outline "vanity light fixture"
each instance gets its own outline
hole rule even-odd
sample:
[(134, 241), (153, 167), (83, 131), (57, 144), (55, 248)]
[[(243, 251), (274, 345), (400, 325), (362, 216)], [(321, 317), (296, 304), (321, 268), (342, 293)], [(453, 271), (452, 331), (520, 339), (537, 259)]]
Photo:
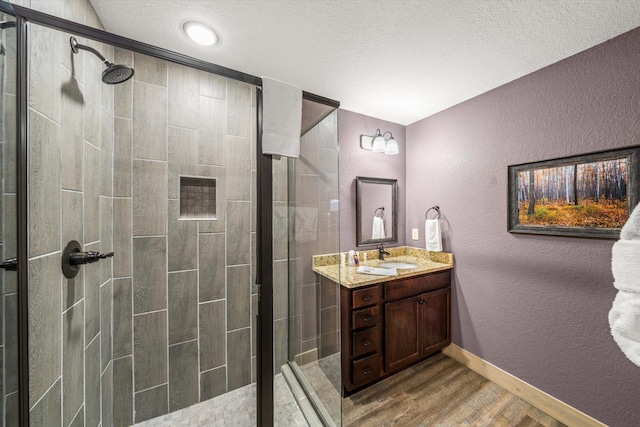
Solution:
[(184, 33), (193, 41), (201, 45), (206, 46), (211, 46), (216, 45), (219, 41), (219, 37), (213, 29), (206, 25), (200, 22), (196, 21), (187, 21), (182, 26)]
[[(386, 141), (384, 137), (381, 133), (379, 129), (376, 132), (376, 134), (373, 139), (372, 146), (372, 151), (375, 152), (383, 152), (385, 151)], [(386, 133), (392, 134), (389, 132), (385, 132), (385, 136), (386, 135)]]
[(385, 148), (384, 153), (388, 155), (394, 155), (399, 153), (398, 145), (392, 135), (389, 140), (387, 140)]
[(381, 133), (380, 129), (376, 129), (376, 134), (372, 137), (365, 135), (361, 135), (361, 149), (370, 150), (374, 152), (383, 153), (389, 155), (393, 155), (398, 154), (399, 151), (397, 142), (390, 131), (388, 131)]

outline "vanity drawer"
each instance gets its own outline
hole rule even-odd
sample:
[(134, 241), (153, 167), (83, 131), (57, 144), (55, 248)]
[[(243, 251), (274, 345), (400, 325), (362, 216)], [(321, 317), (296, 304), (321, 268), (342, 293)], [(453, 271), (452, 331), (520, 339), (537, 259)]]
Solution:
[(401, 280), (385, 284), (385, 302), (393, 301), (413, 296), (434, 290), (449, 287), (451, 282), (451, 271), (445, 271), (418, 277)]
[(354, 330), (366, 327), (371, 327), (377, 325), (379, 322), (379, 307), (377, 306), (368, 308), (356, 310), (352, 312), (352, 325), (353, 330)]
[(357, 386), (363, 385), (376, 379), (381, 375), (381, 356), (380, 352), (375, 354), (352, 362), (352, 382), (356, 388)]
[(354, 309), (362, 307), (365, 307), (377, 304), (380, 302), (381, 298), (380, 286), (376, 285), (377, 286), (367, 287), (368, 288), (354, 290), (352, 293), (352, 308)]
[(352, 357), (356, 358), (368, 353), (375, 351), (379, 351), (381, 347), (381, 330), (378, 326), (358, 332), (352, 332), (352, 340), (353, 350)]

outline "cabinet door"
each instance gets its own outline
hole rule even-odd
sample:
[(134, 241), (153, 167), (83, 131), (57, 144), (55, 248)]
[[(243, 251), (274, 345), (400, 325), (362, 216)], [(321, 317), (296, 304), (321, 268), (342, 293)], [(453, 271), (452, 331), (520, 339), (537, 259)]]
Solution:
[(420, 358), (419, 329), (418, 323), (420, 315), (419, 304), (420, 300), (420, 296), (408, 298), (394, 302), (385, 304), (385, 365), (387, 372), (394, 371), (402, 368), (411, 364)]
[(423, 294), (421, 296), (420, 310), (421, 320), (420, 324), (421, 328), (420, 334), (421, 342), (421, 355), (425, 356), (441, 349), (450, 343), (450, 288), (440, 290)]

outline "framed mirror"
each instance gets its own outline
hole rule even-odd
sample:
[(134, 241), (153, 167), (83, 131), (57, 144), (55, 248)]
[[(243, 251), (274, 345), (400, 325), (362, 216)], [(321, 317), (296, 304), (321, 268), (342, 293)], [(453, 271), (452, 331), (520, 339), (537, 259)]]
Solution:
[(394, 243), (398, 241), (397, 179), (362, 177), (356, 177), (356, 245), (361, 246), (385, 243)]

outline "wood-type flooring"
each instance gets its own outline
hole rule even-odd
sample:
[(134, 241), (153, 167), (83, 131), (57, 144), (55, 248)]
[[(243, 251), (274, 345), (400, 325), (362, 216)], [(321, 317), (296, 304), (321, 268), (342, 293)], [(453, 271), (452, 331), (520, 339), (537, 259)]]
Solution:
[(365, 427), (372, 426), (423, 426), (428, 427), (441, 426), (445, 427), (462, 426), (511, 427), (560, 427), (564, 425), (543, 412), (445, 355), (438, 354), (342, 400), (342, 416), (343, 426)]

